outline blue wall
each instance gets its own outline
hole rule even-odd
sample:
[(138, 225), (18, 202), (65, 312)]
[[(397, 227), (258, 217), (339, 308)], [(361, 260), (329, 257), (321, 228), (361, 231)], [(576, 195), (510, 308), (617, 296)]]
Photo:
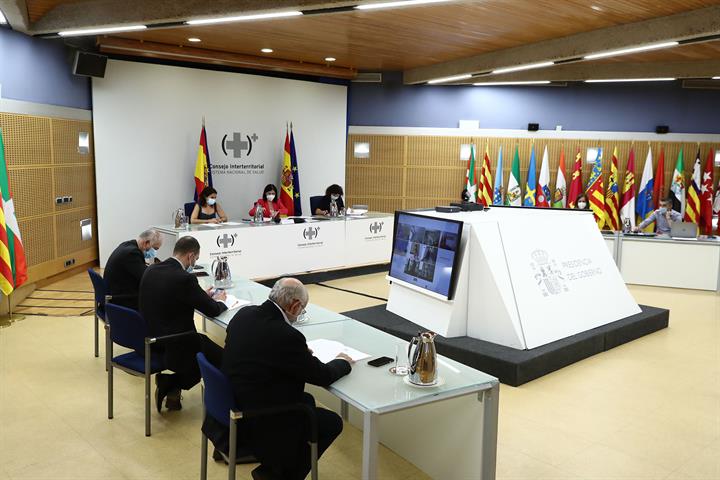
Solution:
[(64, 45), (58, 41), (38, 39), (4, 28), (0, 28), (0, 77), (1, 93), (3, 98), (46, 104), (87, 109), (91, 109), (91, 99), (90, 80), (85, 77), (78, 77), (71, 74), (72, 63)]
[(539, 123), (541, 128), (554, 130), (556, 125), (562, 125), (564, 130), (633, 131), (654, 132), (657, 125), (670, 125), (670, 132), (687, 133), (720, 133), (720, 91), (688, 89), (681, 89), (679, 82), (608, 84), (580, 84), (564, 87), (540, 87), (406, 86), (402, 84), (402, 73), (385, 71), (382, 84), (353, 83), (349, 90), (349, 124), (357, 126), (393, 126), (457, 128), (459, 119), (479, 119), (481, 128), (514, 129), (526, 129), (528, 123)]

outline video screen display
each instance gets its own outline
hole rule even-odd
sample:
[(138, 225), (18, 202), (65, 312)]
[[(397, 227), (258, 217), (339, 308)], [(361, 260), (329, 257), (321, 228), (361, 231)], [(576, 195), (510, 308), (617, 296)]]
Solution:
[(463, 222), (400, 212), (396, 212), (395, 231), (390, 271), (390, 276), (397, 279), (441, 295), (449, 299), (452, 298), (459, 255), (457, 255), (463, 226)]

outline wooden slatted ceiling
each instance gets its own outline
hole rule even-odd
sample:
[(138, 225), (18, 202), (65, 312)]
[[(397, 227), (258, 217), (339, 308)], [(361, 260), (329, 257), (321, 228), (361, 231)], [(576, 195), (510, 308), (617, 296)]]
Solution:
[(26, 0), (28, 15), (31, 22), (37, 21), (55, 7), (62, 4), (77, 3), (84, 0)]
[[(615, 25), (634, 22), (720, 4), (720, 0), (611, 0), (591, 2), (580, 0), (483, 0), (375, 11), (359, 11), (267, 21), (150, 30), (117, 35), (123, 37), (176, 45), (189, 45), (187, 37), (200, 37), (203, 43), (194, 45), (206, 49), (258, 55), (261, 48), (273, 48), (275, 57), (316, 63), (328, 56), (336, 57), (338, 65), (368, 70), (399, 70), (442, 62)], [(603, 11), (591, 10), (591, 5), (599, 6)]]

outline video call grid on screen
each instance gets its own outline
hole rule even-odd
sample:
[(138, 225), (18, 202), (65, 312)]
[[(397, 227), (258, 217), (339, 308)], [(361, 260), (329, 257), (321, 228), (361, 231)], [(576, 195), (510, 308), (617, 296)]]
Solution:
[(442, 219), (398, 212), (397, 215), (390, 272), (390, 276), (397, 279), (441, 295), (450, 298), (453, 285), (456, 255), (459, 243), (463, 223), (459, 221)]

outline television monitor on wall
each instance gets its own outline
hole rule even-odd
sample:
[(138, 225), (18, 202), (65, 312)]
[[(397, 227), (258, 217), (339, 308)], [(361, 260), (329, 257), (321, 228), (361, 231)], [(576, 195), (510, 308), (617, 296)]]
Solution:
[(398, 211), (395, 215), (393, 246), (389, 276), (404, 283), (415, 286), (449, 299), (453, 297), (460, 257), (459, 250), (463, 225), (461, 221), (438, 218)]

